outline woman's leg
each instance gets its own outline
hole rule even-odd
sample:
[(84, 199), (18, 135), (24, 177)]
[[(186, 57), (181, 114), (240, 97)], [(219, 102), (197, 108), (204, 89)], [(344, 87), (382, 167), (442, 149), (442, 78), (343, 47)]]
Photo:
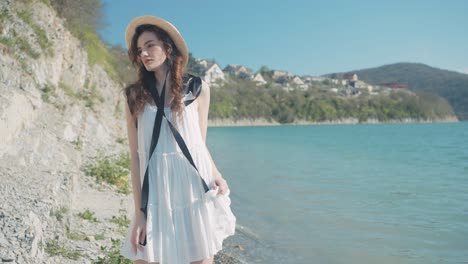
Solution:
[(213, 257), (209, 257), (211, 258), (207, 258), (199, 261), (191, 262), (191, 264), (212, 264), (213, 262)]

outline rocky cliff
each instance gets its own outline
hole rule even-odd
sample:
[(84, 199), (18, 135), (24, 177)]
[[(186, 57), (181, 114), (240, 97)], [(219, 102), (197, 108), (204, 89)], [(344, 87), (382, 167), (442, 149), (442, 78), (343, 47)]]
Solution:
[(0, 262), (27, 263), (89, 263), (105, 256), (112, 248), (112, 239), (121, 239), (124, 224), (112, 219), (124, 219), (132, 196), (116, 193), (112, 187), (95, 183), (94, 179), (84, 175), (83, 167), (94, 159), (99, 151), (106, 153), (126, 153), (125, 126), (121, 101), (123, 97), (120, 85), (109, 77), (100, 65), (90, 65), (82, 45), (64, 26), (64, 22), (46, 2), (1, 0), (0, 5), (0, 230)]

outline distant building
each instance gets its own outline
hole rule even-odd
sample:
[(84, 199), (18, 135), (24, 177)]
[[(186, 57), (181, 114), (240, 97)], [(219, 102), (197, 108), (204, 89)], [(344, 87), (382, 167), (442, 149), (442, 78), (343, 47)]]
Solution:
[(254, 78), (252, 70), (242, 65), (230, 64), (223, 69), (223, 71), (224, 73), (232, 75), (242, 79), (249, 80), (253, 79)]
[(196, 75), (200, 76), (205, 82), (210, 83), (214, 83), (218, 80), (224, 81), (225, 80), (225, 76), (222, 70), (218, 64), (215, 61), (199, 59), (196, 59), (194, 64), (189, 71)]
[(298, 76), (296, 76), (290, 81), (294, 86), (303, 90), (305, 90), (309, 88), (309, 85), (304, 82), (304, 80), (303, 80)]
[(297, 76), (295, 76), (291, 81), (293, 84), (298, 85), (304, 85), (304, 82)]
[(288, 79), (293, 77), (294, 75), (291, 73), (284, 71), (273, 70), (272, 73), (272, 78), (275, 80), (281, 77), (286, 77)]
[(305, 82), (303, 83), (310, 84), (312, 81), (312, 76), (304, 75), (306, 76), (302, 76), (301, 79)]
[(259, 73), (255, 74), (255, 75), (252, 80), (258, 84), (258, 85), (262, 85), (267, 83), (264, 79), (262, 75)]
[(355, 73), (348, 73), (343, 75), (343, 79), (350, 81), (358, 81), (358, 75)]
[(215, 63), (216, 64), (212, 64), (204, 73), (202, 77), (205, 82), (209, 83), (213, 83), (218, 80), (220, 80), (224, 81), (225, 79), (224, 73), (223, 72), (219, 65)]
[(213, 63), (206, 60), (198, 60), (197, 63), (198, 61), (200, 65), (206, 68), (209, 66), (207, 65)]
[(354, 88), (367, 88), (367, 84), (365, 82), (361, 81), (357, 80), (359, 81), (350, 81), (350, 86), (352, 86)]

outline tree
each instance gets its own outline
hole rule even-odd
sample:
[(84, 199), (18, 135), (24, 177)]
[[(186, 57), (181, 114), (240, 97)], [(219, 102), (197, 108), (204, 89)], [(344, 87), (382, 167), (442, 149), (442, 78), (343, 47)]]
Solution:
[(271, 78), (271, 71), (268, 67), (264, 65), (264, 66), (261, 67), (259, 71), (259, 72), (262, 76), (264, 78)]

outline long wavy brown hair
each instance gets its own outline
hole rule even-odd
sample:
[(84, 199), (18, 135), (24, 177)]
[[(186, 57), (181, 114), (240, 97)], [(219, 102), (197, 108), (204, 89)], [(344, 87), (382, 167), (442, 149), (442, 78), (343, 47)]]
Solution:
[(171, 105), (172, 112), (180, 113), (182, 110), (182, 97), (181, 93), (182, 87), (182, 76), (184, 72), (183, 58), (170, 36), (163, 30), (153, 25), (145, 24), (136, 28), (135, 33), (132, 39), (130, 48), (128, 51), (129, 58), (132, 63), (137, 69), (138, 80), (124, 89), (131, 114), (135, 120), (144, 107), (145, 103), (150, 101), (152, 97), (148, 87), (148, 83), (157, 81), (156, 80), (153, 72), (148, 72), (138, 55), (137, 41), (140, 35), (145, 32), (153, 32), (159, 40), (163, 42), (164, 47), (168, 55), (166, 62), (165, 62), (170, 69), (171, 87), (170, 87), (173, 98)]

